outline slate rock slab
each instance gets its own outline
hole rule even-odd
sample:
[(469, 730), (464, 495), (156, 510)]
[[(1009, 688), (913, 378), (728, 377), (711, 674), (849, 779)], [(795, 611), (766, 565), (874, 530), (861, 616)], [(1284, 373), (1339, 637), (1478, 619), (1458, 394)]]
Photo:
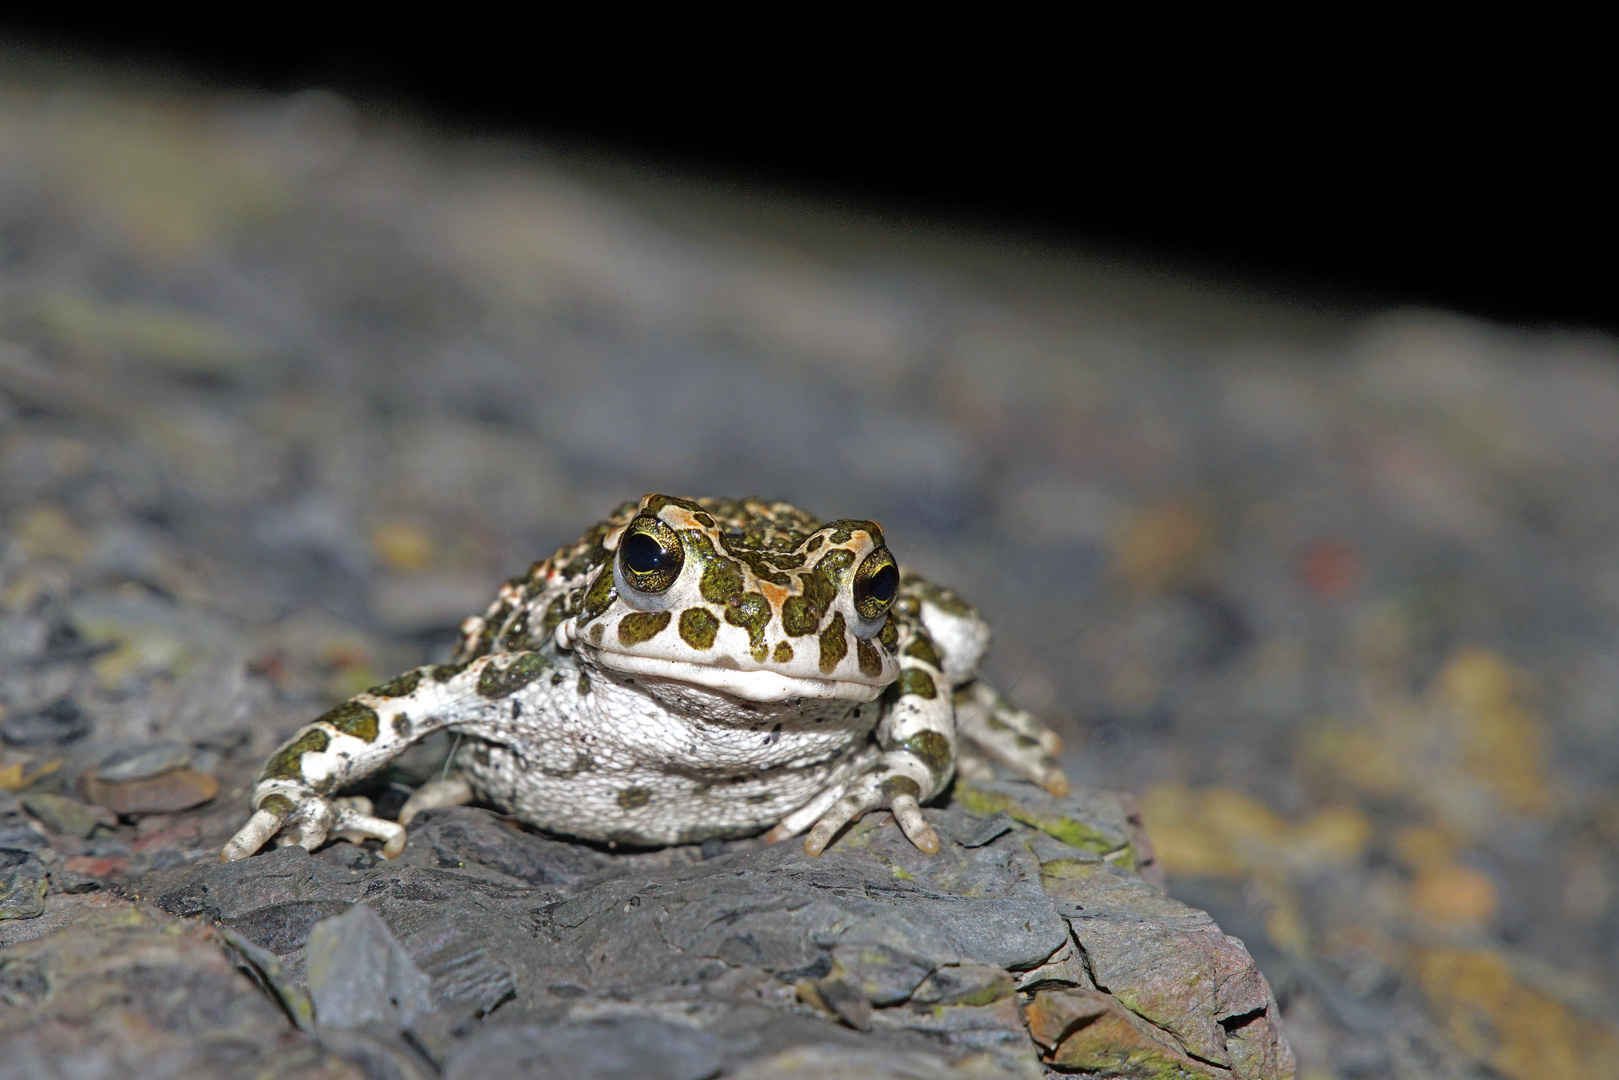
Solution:
[(245, 941), (283, 1000), (314, 995), (312, 1029), (324, 1045), (352, 1061), (393, 1054), (391, 1069), (438, 1069), (448, 1076), (804, 1076), (821, 1074), (1039, 1077), (1050, 1067), (1108, 1076), (1157, 1076), (1169, 1062), (1185, 1076), (1269, 1080), (1292, 1075), (1292, 1063), (1268, 988), (1240, 942), (1221, 933), (1209, 916), (1170, 899), (1137, 873), (1143, 858), (1125, 804), (1104, 792), (1081, 792), (1060, 801), (1023, 782), (960, 785), (950, 806), (925, 811), (946, 842), (934, 857), (916, 852), (886, 815), (871, 815), (815, 859), (794, 843), (768, 846), (757, 840), (627, 855), (537, 834), (485, 811), (466, 807), (428, 812), (414, 822), (403, 857), (390, 862), (343, 843), (313, 854), (287, 847), (231, 864), (188, 864), (147, 875), (138, 892), (172, 915), (197, 918)]

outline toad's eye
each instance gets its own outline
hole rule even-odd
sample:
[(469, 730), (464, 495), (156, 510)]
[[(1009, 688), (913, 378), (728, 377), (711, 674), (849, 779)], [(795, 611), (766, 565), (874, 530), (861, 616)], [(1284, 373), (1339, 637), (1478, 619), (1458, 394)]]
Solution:
[(883, 619), (897, 595), (900, 577), (896, 563), (886, 548), (879, 548), (866, 557), (855, 572), (853, 584), (853, 595), (855, 608), (862, 622), (873, 626), (872, 633), (880, 630)]
[(684, 562), (683, 548), (673, 529), (659, 519), (649, 516), (633, 519), (620, 541), (615, 568), (615, 578), (621, 595), (633, 608), (660, 609), (667, 604), (661, 594), (667, 592), (677, 579)]

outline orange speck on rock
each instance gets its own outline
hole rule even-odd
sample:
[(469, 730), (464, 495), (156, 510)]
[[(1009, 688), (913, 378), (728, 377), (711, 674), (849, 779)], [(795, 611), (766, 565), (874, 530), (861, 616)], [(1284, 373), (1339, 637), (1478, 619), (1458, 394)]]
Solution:
[(1315, 595), (1324, 600), (1339, 600), (1352, 593), (1361, 580), (1362, 566), (1358, 550), (1346, 540), (1328, 538), (1317, 540), (1307, 545), (1300, 555), (1299, 571), (1303, 583)]

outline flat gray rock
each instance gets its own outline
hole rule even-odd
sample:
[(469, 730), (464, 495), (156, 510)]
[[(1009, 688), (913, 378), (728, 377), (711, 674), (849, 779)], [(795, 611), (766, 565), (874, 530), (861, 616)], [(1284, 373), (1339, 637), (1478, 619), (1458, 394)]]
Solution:
[(313, 998), (314, 1030), (340, 1027), (360, 1034), (321, 1037), (336, 1052), (400, 1058), (389, 1032), (403, 1029), (452, 1076), (800, 1076), (807, 1046), (835, 1043), (857, 1074), (1035, 1077), (1065, 1053), (1060, 1008), (1044, 1046), (1031, 1039), (1021, 1009), (1035, 992), (1071, 989), (1126, 1013), (1210, 1075), (1257, 1080), (1285, 1075), (1286, 1052), (1263, 979), (1241, 946), (1204, 914), (1166, 897), (1136, 873), (1123, 812), (1104, 792), (1055, 800), (1026, 783), (962, 786), (951, 806), (925, 811), (947, 841), (936, 856), (922, 855), (884, 814), (859, 822), (820, 857), (807, 857), (796, 842), (769, 846), (757, 840), (621, 855), (527, 831), (486, 811), (464, 807), (427, 812), (414, 822), (403, 857), (390, 863), (344, 843), (314, 854), (288, 847), (233, 863), (189, 864), (146, 876), (138, 890), (170, 913), (208, 920), (244, 940), (278, 994)]

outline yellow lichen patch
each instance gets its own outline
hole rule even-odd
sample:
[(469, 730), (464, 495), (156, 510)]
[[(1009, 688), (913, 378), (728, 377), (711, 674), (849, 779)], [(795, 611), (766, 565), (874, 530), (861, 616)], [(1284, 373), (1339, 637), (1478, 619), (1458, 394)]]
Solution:
[(419, 526), (403, 521), (387, 521), (372, 530), (370, 537), (372, 552), (380, 562), (393, 569), (407, 571), (420, 570), (430, 565), (436, 554), (436, 546), (430, 535)]
[(1200, 569), (1212, 544), (1212, 530), (1206, 513), (1183, 502), (1172, 502), (1125, 515), (1114, 537), (1114, 565), (1121, 578), (1132, 588), (1144, 592), (1162, 591), (1191, 577)]
[(1414, 914), (1434, 926), (1452, 932), (1472, 931), (1486, 927), (1494, 917), (1498, 904), (1498, 895), (1494, 883), (1482, 872), (1463, 863), (1453, 862), (1424, 868), (1416, 874), (1408, 890), (1409, 903)]
[(1429, 827), (1410, 826), (1397, 830), (1391, 840), (1398, 860), (1413, 874), (1405, 896), (1408, 907), (1415, 917), (1437, 929), (1454, 933), (1469, 933), (1486, 927), (1494, 917), (1498, 904), (1498, 891), (1488, 875), (1458, 860), (1459, 842), (1455, 836), (1443, 830)]
[(23, 762), (13, 762), (5, 765), (0, 765), (0, 790), (14, 790), (22, 787), (24, 783), (23, 778)]
[(1553, 997), (1518, 980), (1506, 959), (1491, 950), (1448, 948), (1417, 949), (1412, 956), (1416, 978), (1441, 1025), (1464, 1053), (1486, 1062), (1510, 1080), (1608, 1080), (1619, 1077), (1619, 1035), (1602, 1024), (1575, 1013)]
[(1544, 720), (1527, 705), (1533, 689), (1529, 677), (1489, 650), (1470, 647), (1453, 656), (1441, 672), (1434, 687), (1437, 701), (1457, 727), (1463, 768), (1492, 791), (1507, 808), (1519, 813), (1537, 815), (1546, 812), (1549, 802), (1546, 778), (1546, 736)]
[(1373, 831), (1368, 817), (1353, 807), (1326, 807), (1295, 825), (1246, 792), (1220, 787), (1195, 790), (1176, 785), (1164, 785), (1150, 789), (1142, 799), (1143, 818), (1158, 858), (1169, 873), (1196, 876), (1239, 877), (1282, 866), (1305, 872), (1336, 865), (1345, 865), (1360, 858)]
[(90, 547), (83, 534), (61, 510), (51, 506), (41, 506), (26, 512), (16, 526), (12, 535), (30, 558), (52, 558), (74, 563), (81, 561)]
[(38, 148), (43, 158), (58, 169), (62, 192), (77, 204), (83, 216), (112, 223), (146, 255), (169, 259), (193, 256), (223, 232), (244, 220), (271, 212), (283, 197), (274, 175), (226, 139), (217, 138), (204, 118), (179, 107), (128, 106), (121, 109), (63, 109), (54, 112)]
[(1329, 807), (1315, 813), (1292, 829), (1288, 841), (1288, 853), (1293, 860), (1309, 866), (1346, 865), (1360, 858), (1371, 838), (1373, 829), (1370, 819), (1360, 810), (1350, 807)]
[(1319, 720), (1305, 731), (1302, 751), (1305, 764), (1325, 788), (1346, 788), (1355, 793), (1387, 798), (1404, 794), (1409, 785), (1405, 732), (1410, 730), (1400, 723), (1403, 716), (1381, 718), (1368, 725), (1350, 725), (1334, 719)]
[(107, 690), (120, 689), (136, 679), (155, 674), (177, 675), (183, 672), (194, 658), (194, 646), (176, 628), (159, 622), (127, 617), (115, 609), (81, 616), (75, 624), (84, 640), (92, 644), (109, 644), (116, 647), (97, 657), (90, 666), (98, 685)]
[(58, 294), (39, 301), (31, 313), (49, 337), (76, 352), (113, 353), (140, 358), (172, 371), (210, 373), (233, 370), (242, 366), (252, 353), (244, 342), (215, 324), (182, 311), (144, 305), (105, 303), (74, 295)]
[(1404, 801), (1464, 835), (1477, 836), (1490, 828), (1497, 812), (1542, 816), (1550, 809), (1546, 756), (1547, 733), (1544, 720), (1530, 705), (1534, 687), (1527, 676), (1491, 651), (1470, 646), (1457, 652), (1442, 668), (1426, 694), (1419, 696), (1368, 687), (1373, 702), (1368, 718), (1356, 724), (1333, 720), (1317, 722), (1306, 734), (1301, 748), (1305, 765), (1322, 789)]

